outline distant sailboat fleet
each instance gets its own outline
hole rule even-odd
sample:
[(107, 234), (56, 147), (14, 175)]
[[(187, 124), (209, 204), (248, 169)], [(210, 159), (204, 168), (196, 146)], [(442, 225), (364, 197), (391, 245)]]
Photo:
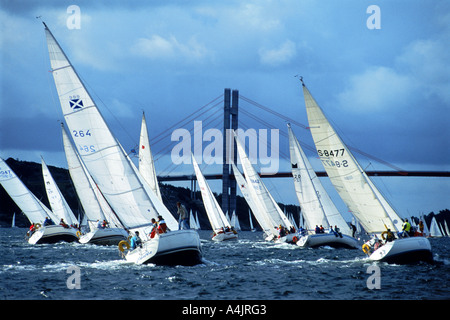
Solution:
[[(42, 159), (43, 176), (51, 210), (33, 195), (6, 163), (0, 158), (0, 183), (33, 225), (28, 240), (29, 244), (48, 243), (63, 241), (118, 246), (125, 260), (139, 264), (147, 263), (192, 265), (202, 263), (202, 250), (199, 236), (196, 230), (200, 229), (197, 213), (189, 212), (190, 229), (182, 229), (163, 202), (149, 141), (145, 115), (142, 116), (139, 150), (139, 167), (135, 166), (111, 131), (69, 60), (44, 22), (52, 71), (62, 110), (70, 135), (62, 124), (62, 136), (69, 172), (85, 214), (83, 221), (79, 221), (72, 212)], [(361, 247), (359, 240), (363, 230), (372, 236), (361, 248), (371, 261), (401, 262), (432, 261), (431, 245), (426, 237), (413, 235), (405, 231), (405, 224), (372, 182), (329, 122), (301, 79), (310, 131), (320, 159), (333, 185), (353, 216), (351, 229), (336, 207), (315, 173), (292, 129), (288, 123), (290, 159), (294, 187), (301, 210), (299, 227), (290, 214), (283, 212), (250, 162), (238, 135), (234, 135), (242, 171), (232, 162), (232, 170), (240, 190), (248, 205), (250, 229), (255, 231), (252, 214), (263, 231), (265, 240), (312, 248), (325, 246), (355, 249)], [(213, 232), (212, 241), (237, 240), (241, 228), (236, 212), (224, 213), (215, 198), (194, 156), (191, 156), (193, 166), (200, 189), (205, 210)], [(433, 217), (429, 232), (433, 238), (444, 235)], [(444, 229), (450, 234), (446, 223)]]

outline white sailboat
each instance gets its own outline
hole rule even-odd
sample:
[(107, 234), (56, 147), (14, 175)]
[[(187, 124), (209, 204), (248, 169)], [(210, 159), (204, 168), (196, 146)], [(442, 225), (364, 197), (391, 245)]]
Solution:
[(450, 236), (450, 231), (447, 223), (445, 219), (444, 221), (444, 224), (445, 232), (447, 236)]
[(152, 190), (157, 196), (162, 203), (162, 197), (160, 189), (158, 184), (156, 172), (153, 157), (151, 151), (148, 133), (146, 121), (144, 112), (143, 115), (141, 125), (140, 139), (139, 148), (139, 171)]
[(436, 220), (434, 216), (433, 216), (431, 221), (429, 231), (430, 229), (430, 237), (442, 237), (443, 235)]
[(11, 224), (11, 228), (16, 228), (16, 226), (15, 219), (16, 215), (17, 214), (13, 213), (12, 223)]
[[(141, 246), (127, 252), (125, 260), (139, 264), (150, 263), (191, 265), (201, 263), (201, 245), (198, 233), (193, 230), (177, 230), (178, 225), (176, 220), (152, 190), (124, 151), (121, 145), (113, 135), (89, 93), (49, 29), (44, 22), (52, 72), (65, 121), (84, 164), (95, 182), (125, 228), (134, 233), (138, 230), (143, 241)], [(163, 217), (170, 231), (152, 238), (148, 237), (153, 225), (151, 219), (158, 219), (158, 215)]]
[[(74, 148), (72, 143), (63, 125), (61, 125), (62, 131), (64, 149), (68, 165), (69, 173), (71, 177), (76, 191), (84, 210), (89, 231), (80, 235), (79, 242), (101, 245), (118, 245), (119, 242), (127, 239), (128, 233), (124, 228), (105, 199), (87, 171), (78, 154)], [(106, 222), (106, 226), (102, 227), (104, 221)]]
[[(32, 234), (29, 234), (28, 243), (32, 244), (51, 243), (55, 243), (61, 241), (67, 241), (69, 242), (77, 240), (76, 234), (72, 231), (54, 223), (54, 222), (58, 222), (58, 217), (51, 212), (24, 184), (7, 164), (4, 160), (0, 158), (0, 183), (12, 199), (26, 216), (30, 222), (34, 227)], [(52, 219), (52, 225), (47, 225), (44, 223), (47, 219), (45, 218)]]
[(190, 211), (189, 220), (189, 225), (190, 229), (198, 230), (199, 228), (198, 224), (195, 219), (195, 218), (193, 214), (191, 209)]
[[(326, 118), (322, 110), (316, 102), (302, 81), (303, 90), (310, 130), (319, 156), (332, 183), (342, 199), (354, 216), (358, 219), (365, 231), (376, 236), (385, 233), (389, 228), (392, 232), (401, 231), (401, 219), (384, 198), (367, 175)], [(387, 242), (380, 246), (380, 240), (375, 238), (364, 244), (363, 249), (369, 256), (369, 260), (399, 263), (405, 263), (432, 259), (431, 246), (428, 240), (423, 237), (409, 237)]]
[(238, 217), (236, 214), (235, 210), (234, 209), (232, 216), (231, 215), (231, 219), (230, 223), (232, 227), (233, 226), (236, 231), (241, 231), (241, 228)]
[(254, 228), (253, 220), (251, 215), (251, 211), (249, 207), (249, 219), (250, 231), (255, 232), (256, 230), (255, 226)]
[[(305, 219), (310, 229), (305, 235), (300, 235), (296, 245), (303, 247), (316, 247), (325, 246), (350, 248), (355, 249), (358, 245), (357, 240), (351, 236), (351, 231), (347, 223), (339, 212), (324, 188), (303, 151), (289, 124), (288, 125), (291, 165), (294, 184), (299, 203)], [(331, 231), (326, 233), (315, 233), (315, 227), (323, 226), (326, 229), (330, 228)], [(339, 228), (340, 232), (332, 229), (337, 227)]]
[(203, 201), (207, 215), (214, 233), (212, 237), (212, 241), (220, 241), (236, 239), (238, 238), (237, 232), (232, 228), (228, 220), (225, 216), (222, 210), (214, 196), (201, 171), (193, 155), (191, 155), (192, 160), (197, 179), (201, 192)]
[(244, 172), (249, 194), (252, 199), (251, 204), (257, 208), (252, 210), (256, 217), (261, 214), (262, 218), (261, 221), (263, 224), (260, 223), (267, 235), (266, 240), (273, 240), (277, 242), (283, 242), (294, 243), (297, 237), (295, 233), (289, 233), (289, 230), (293, 230), (293, 226), (289, 220), (284, 214), (269, 192), (256, 171), (251, 164), (239, 139), (235, 133), (235, 139), (239, 156)]

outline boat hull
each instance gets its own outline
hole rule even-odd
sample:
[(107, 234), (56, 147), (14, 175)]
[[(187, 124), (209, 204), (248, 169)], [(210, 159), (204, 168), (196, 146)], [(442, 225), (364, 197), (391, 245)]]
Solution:
[(295, 244), (297, 237), (298, 236), (294, 233), (290, 233), (292, 234), (287, 234), (286, 236), (275, 238), (274, 241), (276, 243), (286, 243)]
[(128, 252), (125, 257), (127, 261), (136, 263), (137, 264), (148, 264), (150, 263), (158, 265), (178, 265), (191, 266), (203, 263), (202, 262), (202, 254), (200, 238), (197, 232), (193, 230), (179, 230), (177, 231), (173, 231), (162, 234), (150, 240), (143, 242), (142, 246)]
[(335, 248), (339, 248), (358, 249), (358, 243), (356, 239), (352, 237), (346, 235), (342, 235), (342, 237), (337, 236), (333, 234), (314, 234), (312, 235), (301, 236), (298, 240), (296, 244), (301, 247), (309, 247), (314, 248), (324, 246), (329, 246)]
[(388, 242), (373, 252), (369, 257), (370, 260), (398, 264), (405, 264), (416, 263), (421, 261), (432, 262), (433, 260), (431, 249), (431, 245), (428, 239), (421, 237), (412, 237), (408, 238), (404, 238), (395, 240), (391, 242)]
[(78, 238), (76, 234), (77, 230), (72, 228), (65, 228), (59, 225), (51, 225), (49, 226), (45, 226), (40, 228), (36, 231), (33, 234), (27, 241), (31, 244), (56, 243), (59, 242), (71, 242), (78, 241)]
[(217, 242), (229, 240), (233, 240), (238, 238), (238, 237), (237, 233), (232, 232), (230, 231), (231, 232), (226, 232), (217, 234), (214, 236), (212, 238), (213, 241), (217, 241)]
[(79, 242), (83, 244), (90, 243), (88, 244), (103, 245), (117, 245), (121, 240), (126, 240), (128, 236), (128, 232), (123, 229), (119, 228), (107, 228), (103, 229), (97, 229), (85, 234), (80, 237)]

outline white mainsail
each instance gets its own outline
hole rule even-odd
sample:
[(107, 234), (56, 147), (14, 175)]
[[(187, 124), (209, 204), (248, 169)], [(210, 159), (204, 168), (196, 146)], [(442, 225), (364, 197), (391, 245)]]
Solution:
[(269, 217), (263, 214), (263, 209), (258, 206), (257, 201), (254, 201), (249, 188), (247, 182), (238, 169), (234, 163), (232, 163), (232, 167), (233, 171), (237, 184), (249, 207), (249, 208), (253, 213), (259, 224), (265, 233), (268, 235), (273, 233), (273, 224), (269, 218)]
[(64, 149), (68, 165), (69, 173), (73, 182), (76, 191), (82, 205), (89, 224), (91, 228), (91, 230), (97, 227), (97, 220), (101, 221), (105, 220), (109, 223), (110, 227), (124, 228), (121, 224), (106, 201), (98, 188), (95, 184), (76, 151), (63, 125), (61, 125), (62, 131)]
[(52, 218), (53, 222), (58, 223), (57, 217), (31, 192), (1, 157), (0, 159), (0, 183), (8, 194), (25, 215), (31, 223), (39, 223), (42, 225), (46, 217)]
[(214, 231), (218, 231), (225, 228), (232, 228), (228, 221), (214, 196), (201, 171), (193, 155), (191, 157), (199, 186), (201, 191), (203, 201), (208, 218)]
[[(90, 95), (68, 59), (46, 25), (44, 23), (53, 76), (64, 117), (75, 144), (82, 160), (97, 185), (126, 228), (131, 229), (144, 228), (151, 225), (151, 218), (157, 218), (160, 214), (157, 208), (164, 205), (158, 199), (156, 195), (152, 195), (143, 178), (136, 172), (135, 168), (112, 133)], [(167, 210), (163, 216), (170, 230), (176, 230), (178, 225), (175, 219)]]
[(251, 215), (251, 210), (250, 207), (248, 212), (249, 214), (249, 219), (250, 229), (251, 231), (255, 231), (256, 229), (254, 228), (253, 221)]
[(358, 163), (350, 151), (327, 120), (322, 110), (311, 95), (309, 91), (303, 83), (303, 90), (310, 130), (317, 149), (318, 154), (330, 179), (340, 196), (351, 212), (360, 222), (363, 228), (370, 233), (380, 233), (389, 228), (393, 230), (401, 231), (401, 219), (384, 198)]
[(189, 221), (190, 230), (191, 229), (198, 230), (199, 228), (199, 227), (192, 212), (192, 210), (190, 210)]
[(450, 236), (450, 231), (446, 220), (444, 220), (444, 226), (445, 232), (447, 236)]
[(430, 236), (435, 237), (442, 237), (443, 235), (434, 216), (433, 216), (431, 221), (429, 231), (430, 229)]
[(288, 125), (291, 165), (295, 189), (305, 219), (310, 228), (321, 225), (325, 228), (338, 226), (342, 234), (351, 235), (350, 229), (347, 223), (339, 212), (321, 183), (305, 154), (293, 132), (290, 125)]
[(269, 192), (256, 171), (253, 167), (248, 158), (243, 147), (240, 142), (238, 136), (235, 135), (236, 144), (241, 163), (250, 192), (254, 202), (262, 209), (262, 214), (266, 214), (272, 224), (271, 233), (278, 236), (278, 232), (274, 229), (280, 225), (289, 229), (293, 227), (288, 218), (284, 214)]
[(235, 230), (240, 231), (241, 229), (239, 221), (238, 216), (237, 216), (235, 211), (234, 210), (231, 218), (231, 226), (233, 226)]
[(155, 167), (153, 157), (151, 151), (146, 121), (144, 112), (142, 118), (140, 137), (139, 152), (139, 171), (152, 190), (158, 197), (162, 202), (162, 198), (160, 190), (157, 179)]
[[(69, 225), (74, 225), (79, 223), (61, 192), (55, 181), (52, 176), (43, 158), (41, 158), (42, 166), (42, 170), (44, 181), (45, 187), (52, 211), (59, 219), (64, 219), (65, 223)], [(55, 221), (55, 223), (59, 223), (59, 221)]]

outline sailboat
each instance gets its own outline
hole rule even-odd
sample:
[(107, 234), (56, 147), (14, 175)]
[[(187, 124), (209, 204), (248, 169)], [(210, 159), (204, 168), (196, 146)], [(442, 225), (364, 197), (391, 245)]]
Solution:
[(447, 236), (450, 236), (450, 232), (449, 228), (447, 224), (447, 222), (448, 221), (444, 220), (444, 226), (445, 232)]
[[(147, 183), (111, 131), (89, 93), (73, 67), (46, 24), (44, 24), (52, 72), (65, 121), (80, 156), (90, 175), (125, 228), (134, 234), (138, 231), (143, 244), (124, 253), (124, 246), (119, 246), (123, 251), (126, 260), (138, 264), (152, 263), (166, 265), (193, 265), (201, 263), (202, 252), (200, 239), (198, 233), (193, 230), (177, 230), (178, 225), (176, 220)], [(158, 219), (158, 215), (162, 217), (171, 231), (160, 234), (152, 239), (149, 235), (153, 226), (151, 219)]]
[(429, 231), (430, 229), (430, 237), (442, 237), (443, 235), (436, 220), (434, 216), (433, 216), (431, 221)]
[(202, 173), (194, 156), (192, 154), (191, 156), (198, 183), (200, 188), (205, 209), (213, 231), (214, 232), (212, 238), (213, 241), (220, 241), (236, 239), (238, 238), (237, 232), (234, 230), (225, 216), (222, 210), (214, 196)]
[[(3, 159), (0, 158), (0, 183), (15, 203), (27, 217), (30, 222), (34, 227), (33, 233), (28, 233), (28, 243), (32, 244), (53, 243), (64, 241), (72, 242), (77, 240), (76, 234), (73, 230), (67, 229), (60, 225), (56, 225), (54, 222), (58, 222), (58, 217), (51, 212), (25, 185)], [(52, 220), (51, 225), (43, 222)]]
[[(293, 229), (293, 225), (285, 215), (273, 198), (262, 181), (260, 177), (250, 162), (243, 147), (240, 142), (238, 137), (234, 132), (239, 157), (244, 171), (245, 177), (249, 191), (249, 196), (253, 199), (249, 202), (249, 206), (254, 206), (256, 210), (252, 210), (266, 233), (266, 240), (272, 240), (276, 242), (283, 242), (294, 243), (297, 237), (295, 233), (289, 231)], [(261, 217), (261, 223), (258, 217), (259, 214)]]
[[(101, 245), (118, 245), (119, 242), (127, 239), (128, 233), (120, 222), (92, 179), (74, 147), (65, 129), (63, 124), (61, 124), (63, 143), (69, 171), (71, 177), (76, 191), (84, 210), (87, 221), (87, 227), (88, 231), (80, 235), (79, 242), (84, 244), (87, 243)], [(102, 225), (105, 221), (105, 226)]]
[(383, 243), (377, 236), (384, 236), (387, 231), (401, 231), (401, 219), (369, 178), (348, 148), (333, 128), (301, 79), (309, 126), (318, 154), (331, 181), (339, 195), (366, 232), (374, 237), (363, 245), (364, 252), (368, 255), (370, 260), (377, 261), (384, 261), (390, 263), (404, 263), (415, 262), (423, 260), (428, 261), (432, 260), (431, 246), (429, 241), (423, 237), (415, 237), (401, 238)]
[(238, 217), (236, 214), (235, 210), (234, 210), (232, 215), (231, 218), (230, 224), (233, 226), (236, 231), (241, 231), (241, 228)]
[(11, 228), (17, 228), (15, 221), (16, 214), (14, 212), (13, 214), (12, 223), (11, 224)]
[(192, 212), (192, 210), (190, 210), (189, 219), (189, 225), (190, 229), (192, 229), (196, 230), (200, 229), (198, 223), (197, 223), (195, 218)]
[[(324, 246), (349, 248), (356, 249), (358, 246), (357, 240), (351, 236), (351, 231), (347, 223), (339, 212), (321, 183), (302, 149), (289, 124), (288, 125), (291, 164), (294, 184), (299, 203), (308, 227), (308, 232), (300, 236), (296, 244), (301, 247), (317, 247)], [(315, 233), (315, 227), (322, 226), (326, 229), (330, 228), (330, 232), (324, 233)], [(338, 227), (340, 232), (335, 228)]]
[(51, 208), (53, 213), (59, 218), (61, 223), (65, 223), (70, 226), (74, 226), (79, 224), (79, 223), (61, 192), (55, 181), (52, 176), (43, 158), (41, 157), (42, 170), (44, 181), (45, 187)]
[(53, 214), (57, 216), (60, 221), (56, 221), (74, 235), (72, 238), (67, 240), (75, 241), (79, 240), (78, 239), (77, 228), (79, 224), (77, 219), (74, 215), (72, 211), (52, 176), (43, 158), (41, 156), (42, 170), (45, 187), (47, 195)]
[(250, 231), (255, 232), (256, 232), (256, 228), (254, 226), (252, 217), (250, 207), (248, 212), (249, 214), (249, 219)]

